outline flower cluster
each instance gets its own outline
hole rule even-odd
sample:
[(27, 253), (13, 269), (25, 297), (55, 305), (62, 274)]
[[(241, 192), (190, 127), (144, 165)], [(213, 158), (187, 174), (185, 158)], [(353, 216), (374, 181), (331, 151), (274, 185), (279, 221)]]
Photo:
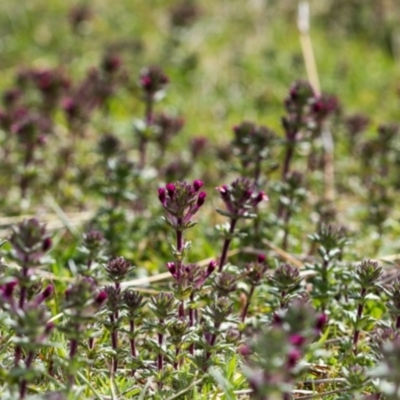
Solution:
[(47, 252), (51, 247), (52, 242), (44, 224), (42, 224), (35, 218), (25, 220), (21, 223), (13, 227), (13, 232), (10, 238), (10, 242), (12, 245), (15, 252), (15, 257), (24, 263), (28, 264), (36, 262), (42, 258), (45, 252)]
[(141, 89), (143, 90), (144, 94), (147, 99), (153, 99), (156, 94), (163, 90), (165, 86), (169, 83), (169, 79), (159, 67), (155, 66), (151, 66), (142, 70), (139, 81)]
[(240, 124), (233, 127), (234, 137), (232, 143), (241, 158), (248, 162), (255, 157), (261, 152), (260, 156), (261, 158), (266, 149), (276, 137), (274, 133), (266, 127), (261, 125), (257, 125), (249, 121), (245, 121)]
[(181, 231), (194, 225), (193, 218), (205, 201), (206, 195), (205, 191), (200, 191), (203, 185), (202, 180), (194, 180), (192, 184), (188, 184), (185, 182), (168, 183), (164, 188), (159, 188), (158, 195), (160, 201), (167, 213), (166, 220), (169, 225)]
[(236, 220), (243, 218), (252, 218), (255, 216), (252, 212), (260, 202), (269, 200), (264, 191), (258, 191), (257, 189), (250, 179), (244, 178), (239, 178), (230, 185), (223, 185), (217, 188), (223, 201), (224, 201), (227, 211), (217, 210), (221, 214)]
[(317, 126), (321, 124), (324, 120), (334, 113), (339, 109), (339, 104), (338, 100), (335, 96), (323, 94), (319, 96), (316, 96), (312, 105), (312, 114), (315, 120)]
[(185, 123), (184, 119), (180, 117), (176, 117), (168, 115), (164, 113), (160, 113), (155, 115), (154, 114), (153, 123), (155, 131), (155, 140), (160, 149), (161, 153), (164, 153), (166, 148), (172, 137), (179, 133), (183, 127)]
[(113, 282), (118, 283), (124, 280), (129, 273), (133, 268), (130, 262), (126, 260), (122, 257), (115, 257), (117, 258), (110, 259), (105, 267), (104, 267), (108, 276)]
[(276, 167), (275, 161), (271, 161), (271, 152), (277, 142), (275, 133), (271, 130), (264, 126), (255, 124), (249, 121), (245, 121), (233, 128), (234, 138), (232, 142), (234, 155), (237, 155), (240, 161), (242, 169), (242, 175), (249, 175), (253, 176), (256, 183), (257, 183), (260, 177), (262, 168), (260, 164), (264, 161), (268, 162), (267, 173)]
[(211, 261), (205, 269), (200, 267), (195, 264), (190, 264), (178, 266), (176, 262), (171, 262), (167, 263), (167, 267), (171, 274), (177, 281), (180, 289), (185, 288), (183, 289), (189, 288), (190, 290), (199, 289), (201, 288), (206, 280), (212, 273), (215, 269), (217, 265), (216, 261)]
[(100, 63), (99, 68), (92, 68), (88, 70), (84, 79), (71, 87), (63, 98), (62, 103), (62, 107), (69, 127), (72, 131), (81, 129), (90, 119), (93, 112), (97, 109), (105, 107), (108, 101), (120, 86), (126, 82), (126, 77), (121, 68), (122, 64), (121, 58), (116, 53), (106, 53)]
[(274, 320), (271, 326), (263, 328), (255, 338), (240, 347), (239, 351), (245, 361), (244, 373), (248, 379), (250, 386), (253, 390), (253, 399), (260, 399), (273, 398), (291, 390), (296, 378), (304, 367), (300, 362), (306, 353), (307, 347), (318, 336), (327, 318), (317, 314), (310, 304), (301, 300), (291, 301), (287, 309), (282, 309), (274, 316)]

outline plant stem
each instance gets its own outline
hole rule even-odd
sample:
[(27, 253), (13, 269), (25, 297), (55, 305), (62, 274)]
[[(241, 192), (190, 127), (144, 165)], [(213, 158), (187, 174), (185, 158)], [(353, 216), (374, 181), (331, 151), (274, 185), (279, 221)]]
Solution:
[(281, 179), (284, 181), (286, 180), (286, 177), (289, 172), (290, 168), (290, 164), (294, 153), (294, 142), (295, 134), (294, 137), (288, 139), (288, 143), (286, 149), (285, 157), (283, 166)]
[[(78, 340), (76, 339), (71, 339), (70, 342), (70, 349), (69, 356), (70, 362), (72, 362), (76, 354), (78, 346)], [(68, 378), (68, 382), (69, 386), (72, 386), (75, 380), (74, 375), (75, 374), (69, 374)], [(79, 328), (77, 325), (76, 329), (78, 330)]]
[(283, 291), (281, 293), (281, 298), (280, 305), (281, 309), (284, 309), (286, 307), (285, 296), (286, 298), (286, 293), (287, 292)]
[[(163, 327), (164, 321), (165, 320), (161, 319), (159, 321), (159, 331), (158, 336), (159, 352), (157, 358), (157, 367), (158, 371), (161, 371), (163, 368), (163, 364), (164, 358), (162, 346), (163, 344)], [(159, 382), (159, 387), (163, 386), (161, 385), (163, 384)]]
[(179, 364), (177, 358), (178, 360), (178, 358), (180, 351), (181, 346), (179, 345), (176, 346), (175, 355), (175, 359), (174, 364), (173, 366), (175, 370), (177, 369)]
[[(189, 316), (189, 323), (190, 327), (193, 327), (194, 325), (194, 311), (192, 307), (192, 306), (194, 302), (194, 293), (191, 293), (190, 297)], [(194, 343), (192, 343), (189, 348), (189, 351), (191, 355), (194, 355), (194, 349), (195, 351)]]
[(27, 147), (26, 150), (24, 160), (24, 170), (21, 176), (20, 180), (20, 184), (21, 198), (24, 199), (26, 198), (26, 193), (29, 186), (30, 180), (30, 179), (26, 174), (28, 168), (31, 163), (33, 162), (34, 146), (30, 147)]
[(25, 302), (26, 298), (26, 282), (25, 282), (29, 272), (28, 261), (28, 257), (26, 256), (24, 261), (24, 265), (22, 267), (22, 279), (20, 292), (19, 307), (21, 309), (25, 308), (24, 307)]
[(131, 356), (135, 358), (137, 357), (137, 353), (135, 341), (134, 335), (135, 329), (134, 321), (132, 318), (130, 321), (130, 333), (131, 335), (130, 340)]
[[(141, 135), (139, 145), (139, 169), (143, 169), (145, 167), (146, 159), (146, 154), (147, 144), (148, 140), (146, 136)], [(153, 106), (154, 102), (152, 96), (148, 96), (146, 99), (145, 111), (145, 115), (146, 127), (147, 129), (151, 125), (153, 118)]]
[[(111, 341), (112, 347), (114, 351), (117, 351), (118, 345), (118, 332), (115, 325), (116, 320), (115, 315), (116, 314), (112, 314), (110, 315), (111, 329), (112, 329), (111, 334)], [(118, 366), (118, 360), (116, 354), (113, 358), (113, 373), (116, 373)]]
[(250, 304), (255, 288), (255, 286), (252, 286), (248, 294), (245, 306), (243, 309), (241, 317), (241, 322), (244, 322), (247, 315)]
[[(176, 260), (177, 258), (176, 267), (177, 280), (179, 283), (180, 279), (182, 270), (182, 261), (183, 257), (182, 253), (184, 245), (183, 232), (181, 228), (180, 228), (182, 224), (182, 218), (178, 218), (178, 224), (177, 222), (178, 227), (176, 231), (176, 245), (177, 255)], [(185, 307), (183, 299), (179, 305), (179, 309), (178, 313), (179, 317), (180, 318), (184, 320), (185, 318)]]
[(321, 273), (322, 283), (323, 297), (321, 300), (321, 310), (324, 314), (326, 306), (326, 297), (328, 289), (328, 269), (329, 261), (325, 260), (323, 261), (322, 270), (322, 275)]
[[(23, 263), (22, 270), (22, 281), (20, 287), (20, 293), (19, 306), (20, 310), (23, 310), (25, 304), (26, 298), (26, 282), (25, 282), (29, 272), (28, 261), (28, 256), (25, 256), (24, 265)], [(15, 356), (14, 362), (15, 366), (17, 366), (22, 356), (22, 350), (21, 348), (18, 344), (15, 348)]]
[[(20, 399), (24, 399), (26, 394), (27, 384), (27, 382), (24, 378), (21, 382), (20, 387)], [(34, 355), (33, 351), (30, 351), (26, 359), (26, 369), (29, 369), (33, 360)]]
[[(217, 334), (215, 333), (213, 333), (210, 339), (209, 344), (210, 347), (214, 347), (217, 338)], [(214, 331), (217, 332), (220, 326), (220, 323), (215, 323), (214, 327)], [(211, 355), (211, 351), (208, 351), (206, 354), (206, 361), (208, 361), (210, 359)], [(205, 371), (209, 368), (208, 367), (206, 364), (203, 370)]]
[(259, 183), (261, 171), (261, 159), (259, 156), (256, 160), (255, 164), (254, 179), (254, 183), (257, 188), (259, 187)]
[(219, 272), (222, 272), (223, 267), (226, 261), (227, 256), (230, 244), (232, 240), (232, 236), (234, 232), (236, 224), (238, 220), (236, 219), (231, 219), (230, 223), (230, 227), (228, 235), (225, 240), (224, 243), (220, 259), (219, 266)]
[(289, 223), (291, 216), (290, 204), (284, 216), (284, 235), (282, 245), (282, 249), (286, 251), (288, 246), (288, 239), (290, 231)]
[(180, 305), (179, 303), (178, 315), (180, 319), (184, 319), (185, 317), (185, 310), (184, 301), (181, 301)]
[(176, 246), (178, 254), (177, 261), (177, 267), (176, 265), (177, 271), (177, 280), (179, 281), (181, 276), (182, 262), (183, 239), (183, 233), (181, 230), (177, 230), (176, 233), (176, 238), (177, 244)]
[(360, 331), (357, 326), (362, 316), (364, 305), (364, 298), (367, 292), (365, 288), (362, 288), (361, 292), (361, 296), (360, 303), (358, 304), (356, 321), (355, 325), (355, 329), (353, 337), (353, 352), (355, 356), (357, 353), (357, 346), (359, 338)]
[[(285, 182), (290, 169), (290, 164), (293, 157), (295, 144), (294, 146), (295, 141), (296, 133), (292, 134), (287, 133), (287, 143), (285, 156), (284, 161), (281, 178), (282, 182)], [(278, 211), (278, 215), (279, 219), (284, 217), (285, 208), (284, 204), (280, 201)]]

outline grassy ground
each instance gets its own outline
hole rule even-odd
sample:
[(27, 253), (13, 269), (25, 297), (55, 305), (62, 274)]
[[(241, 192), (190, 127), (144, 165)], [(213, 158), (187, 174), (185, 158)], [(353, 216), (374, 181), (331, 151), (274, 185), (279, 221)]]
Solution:
[[(1, 276), (1, 380), (3, 398), (22, 398), (52, 390), (70, 398), (239, 399), (268, 399), (311, 398), (362, 398), (371, 392), (383, 397), (384, 389), (370, 379), (390, 352), (374, 354), (372, 328), (398, 327), (391, 307), (396, 290), (387, 286), (390, 277), (371, 278), (370, 263), (357, 269), (353, 266), (365, 258), (382, 259), (390, 273), (396, 273), (399, 227), (397, 166), (400, 155), (398, 136), (386, 141), (377, 135), (379, 125), (398, 121), (400, 90), (398, 29), (393, 16), (399, 8), (395, 1), (310, 1), (311, 19), (310, 34), (322, 93), (337, 95), (340, 106), (329, 122), (335, 143), (334, 166), (334, 201), (321, 203), (335, 209), (334, 226), (347, 226), (353, 243), (344, 250), (341, 236), (309, 239), (327, 215), (318, 206), (326, 191), (326, 167), (311, 169), (305, 160), (321, 151), (321, 142), (308, 140), (297, 145), (293, 165), (305, 178), (289, 200), (282, 194), (288, 178), (280, 179), (287, 144), (281, 119), (286, 113), (284, 102), (293, 81), (308, 79), (297, 23), (297, 1), (225, 0), (194, 2), (198, 14), (185, 28), (171, 25), (171, 11), (179, 3), (171, 0), (157, 0), (146, 2), (92, 0), (86, 2), (90, 16), (73, 31), (69, 17), (77, 2), (35, 0), (0, 3), (0, 92), (14, 87), (17, 72), (29, 68), (59, 68), (75, 85), (109, 53), (120, 55), (125, 75), (115, 95), (94, 113), (76, 137), (60, 106), (50, 114), (55, 128), (44, 147), (31, 144), (37, 163), (23, 162), (26, 149), (13, 130), (2, 129), (3, 162), (0, 176), (3, 236), (9, 235), (11, 225), (27, 215), (38, 215), (52, 233), (53, 250), (48, 272), (39, 273), (26, 284), (24, 260), (18, 256), (18, 240), (9, 239), (3, 254), (10, 268)], [(175, 305), (178, 316), (159, 317), (161, 305), (146, 307), (139, 317), (138, 344), (144, 349), (140, 357), (129, 358), (128, 310), (121, 312), (121, 350), (110, 344), (119, 311), (112, 310), (112, 290), (106, 305), (87, 326), (87, 332), (76, 338), (65, 326), (71, 299), (62, 300), (68, 284), (75, 285), (81, 275), (92, 275), (99, 280), (99, 290), (114, 277), (101, 270), (111, 256), (124, 255), (138, 267), (125, 279), (151, 302), (162, 292), (173, 293), (180, 306)], [(203, 179), (208, 201), (196, 217), (198, 225), (184, 234), (192, 246), (184, 261), (203, 265), (220, 256), (223, 240), (230, 242), (228, 273), (235, 277), (235, 288), (227, 289), (229, 278), (220, 273), (190, 299), (175, 286), (171, 274), (164, 278), (167, 262), (180, 263), (179, 241), (159, 218), (169, 212), (160, 205), (156, 190), (170, 181)], [(263, 187), (270, 199), (268, 205), (257, 207), (258, 222), (241, 225), (247, 237), (220, 229), (219, 235), (213, 227), (228, 220), (214, 211), (223, 203), (215, 187), (232, 181), (242, 173), (231, 129), (245, 120), (268, 126), (278, 137), (262, 169)], [(138, 168), (140, 140), (131, 123), (146, 125), (145, 107), (138, 81), (144, 66), (159, 65), (170, 79), (166, 95), (154, 108), (185, 118), (185, 128), (161, 149), (153, 142), (149, 143), (147, 168)], [(4, 301), (14, 277), (18, 283), (17, 297), (29, 286), (31, 301), (41, 291), (33, 285), (52, 283), (56, 294), (49, 304), (53, 321), (60, 321), (48, 347), (37, 344), (36, 375), (29, 375), (31, 349), (20, 340), (27, 335)], [(187, 306), (199, 307), (202, 323), (185, 333), (188, 343), (195, 343), (199, 357), (186, 346), (181, 364), (175, 361), (177, 345), (162, 341), (175, 335), (159, 326), (178, 326), (182, 319), (194, 318)], [(367, 115), (371, 123), (352, 148), (344, 118), (357, 112)], [(256, 253), (266, 254), (270, 269), (264, 280), (251, 285), (248, 268)], [(81, 235), (94, 227), (102, 231), (110, 243), (91, 260), (89, 245)], [(112, 133), (122, 142), (118, 157), (106, 157), (98, 148), (106, 133)], [(234, 309), (224, 323), (215, 322), (215, 306), (225, 296)], [(190, 142), (199, 135), (208, 140), (206, 150), (196, 159)], [(297, 347), (291, 341), (295, 334), (303, 337), (308, 349), (299, 346), (304, 363), (297, 369)], [(281, 262), (295, 263), (305, 280), (298, 285), (296, 272), (279, 270)], [(260, 377), (258, 370), (274, 372), (283, 383), (277, 391), (266, 375)], [(329, 317), (328, 329), (310, 329), (325, 312)], [(282, 331), (263, 329), (283, 313)], [(290, 302), (310, 294), (313, 309), (300, 302), (290, 309)], [(71, 148), (73, 153), (59, 179), (56, 171)], [(291, 207), (287, 223), (278, 210), (284, 202)], [(256, 289), (247, 319), (242, 310)], [(77, 342), (85, 360), (70, 352)], [(24, 178), (33, 176), (31, 186), (23, 193)], [(220, 329), (222, 333), (213, 349), (211, 336)], [(94, 297), (93, 287), (74, 287)], [(242, 347), (251, 344), (257, 363)], [(97, 335), (97, 347), (91, 349), (89, 335)], [(28, 100), (40, 108), (37, 92)], [(278, 167), (267, 174), (267, 163), (276, 162)], [(329, 264), (329, 277), (323, 280), (325, 261)], [(85, 269), (93, 260), (96, 266), (91, 273)], [(241, 331), (240, 337), (228, 330), (233, 326)], [(278, 273), (291, 275), (288, 284)], [(120, 357), (119, 374), (114, 359)], [(41, 232), (39, 242), (48, 238)], [(136, 282), (144, 277), (146, 285)]]

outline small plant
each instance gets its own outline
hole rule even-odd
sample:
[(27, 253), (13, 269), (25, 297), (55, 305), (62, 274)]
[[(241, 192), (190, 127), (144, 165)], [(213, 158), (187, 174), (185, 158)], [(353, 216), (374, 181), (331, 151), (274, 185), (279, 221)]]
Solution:
[(256, 214), (253, 213), (257, 205), (263, 201), (268, 200), (268, 197), (262, 191), (258, 191), (254, 184), (247, 178), (241, 178), (236, 180), (230, 185), (224, 185), (217, 188), (224, 203), (227, 210), (217, 209), (218, 213), (230, 219), (229, 224), (220, 226), (218, 227), (224, 238), (224, 242), (218, 268), (219, 272), (222, 271), (226, 262), (228, 251), (232, 240), (236, 235), (235, 230), (237, 223), (240, 219), (250, 219), (255, 218)]

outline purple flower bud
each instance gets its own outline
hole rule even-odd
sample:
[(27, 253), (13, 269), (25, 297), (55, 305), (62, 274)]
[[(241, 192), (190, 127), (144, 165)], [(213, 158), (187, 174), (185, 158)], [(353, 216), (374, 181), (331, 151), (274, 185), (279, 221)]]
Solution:
[(164, 188), (159, 188), (158, 191), (158, 197), (160, 201), (163, 205), (165, 204), (166, 196), (166, 192)]
[(5, 299), (8, 299), (12, 297), (15, 288), (18, 284), (18, 282), (16, 281), (12, 281), (7, 283), (1, 288), (2, 290), (2, 294)]
[(240, 355), (243, 357), (247, 358), (251, 353), (251, 351), (250, 346), (249, 346), (245, 344), (241, 344), (238, 350)]
[(297, 349), (292, 349), (289, 353), (287, 359), (287, 365), (289, 368), (293, 368), (297, 363), (300, 358), (301, 358), (301, 354), (299, 350)]
[(257, 257), (257, 262), (260, 263), (264, 263), (266, 260), (266, 256), (263, 254), (259, 254)]
[(113, 54), (108, 54), (110, 55), (106, 55), (102, 62), (102, 67), (104, 71), (111, 74), (117, 71), (120, 67), (122, 63), (122, 62), (121, 58), (117, 55)]
[(262, 191), (260, 192), (259, 192), (255, 200), (256, 204), (260, 203), (262, 201), (268, 201), (269, 199), (267, 195)]
[(159, 67), (148, 67), (143, 70), (140, 77), (140, 84), (143, 89), (147, 95), (152, 96), (159, 91), (163, 89), (165, 85), (169, 83), (169, 79)]
[(170, 198), (173, 198), (174, 197), (175, 189), (176, 191), (176, 186), (172, 183), (168, 183), (166, 186), (166, 189)]
[(64, 99), (62, 102), (62, 107), (65, 112), (68, 116), (70, 118), (74, 118), (78, 113), (78, 111), (79, 107), (77, 103), (74, 99), (69, 97), (69, 98)]
[(276, 326), (281, 326), (283, 321), (282, 322), (282, 317), (278, 313), (274, 313), (272, 317), (272, 324)]
[(44, 290), (42, 293), (42, 297), (44, 301), (45, 300), (52, 296), (54, 289), (53, 285), (48, 285)]
[(206, 196), (206, 193), (204, 192), (200, 192), (199, 196), (198, 194), (197, 205), (198, 207), (202, 206), (204, 204)]
[(199, 180), (194, 180), (193, 185), (193, 187), (196, 193), (204, 184), (203, 181)]
[(244, 198), (248, 199), (252, 196), (253, 192), (252, 190), (245, 190), (244, 194)]
[(46, 324), (45, 333), (46, 335), (50, 334), (54, 329), (55, 328), (55, 324), (53, 322), (49, 322)]
[(315, 328), (318, 332), (321, 332), (328, 321), (328, 316), (325, 314), (323, 313), (318, 316), (316, 321)]
[(98, 306), (100, 306), (107, 300), (108, 296), (107, 292), (103, 290), (104, 291), (100, 291), (95, 300), (95, 304), (96, 302)]
[(167, 265), (167, 267), (170, 273), (174, 276), (176, 273), (176, 264), (173, 262), (168, 262)]
[(49, 238), (45, 238), (43, 242), (42, 248), (44, 252), (47, 252), (52, 246), (52, 242), (51, 238), (47, 237)]
[(218, 264), (215, 260), (211, 260), (207, 268), (207, 272), (206, 273), (207, 277), (214, 271)]
[(305, 338), (302, 336), (298, 334), (294, 334), (289, 337), (289, 341), (293, 346), (300, 347), (305, 342)]
[(47, 137), (44, 135), (39, 135), (37, 139), (37, 143), (40, 147), (41, 146), (45, 145), (47, 141)]
[(146, 89), (149, 89), (151, 86), (152, 81), (150, 77), (148, 76), (143, 76), (140, 78), (140, 82), (142, 86)]
[(223, 185), (215, 188), (220, 192), (220, 193), (223, 200), (228, 200), (229, 198), (229, 190), (227, 185)]

